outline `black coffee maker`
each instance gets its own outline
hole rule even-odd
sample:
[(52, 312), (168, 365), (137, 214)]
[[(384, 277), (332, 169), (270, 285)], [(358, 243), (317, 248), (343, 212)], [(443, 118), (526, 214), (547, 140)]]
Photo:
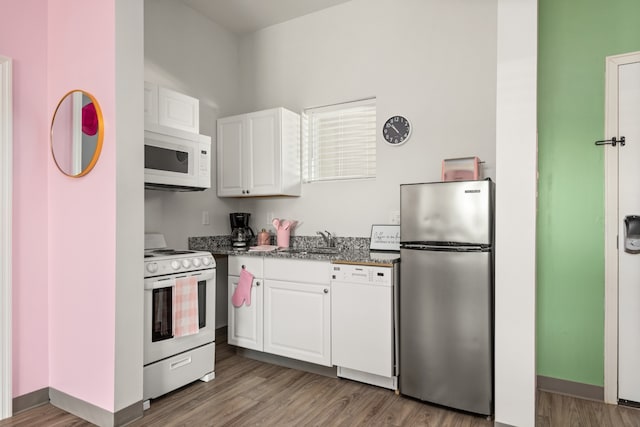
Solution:
[(250, 213), (238, 213), (229, 213), (231, 230), (231, 238), (232, 246), (239, 249), (246, 248), (251, 240), (255, 235), (253, 230), (249, 226)]

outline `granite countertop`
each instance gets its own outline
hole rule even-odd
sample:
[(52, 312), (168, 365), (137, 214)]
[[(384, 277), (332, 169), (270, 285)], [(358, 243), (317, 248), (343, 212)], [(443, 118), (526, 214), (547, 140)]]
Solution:
[(327, 254), (307, 252), (305, 249), (321, 247), (325, 244), (320, 237), (312, 236), (291, 236), (291, 248), (266, 252), (233, 249), (229, 236), (205, 236), (203, 237), (192, 237), (188, 238), (189, 249), (208, 251), (215, 255), (235, 255), (269, 257), (308, 260), (326, 260), (336, 264), (350, 264), (380, 266), (391, 266), (400, 261), (400, 254), (396, 252), (378, 252), (369, 250), (369, 238), (336, 238), (336, 246), (339, 252), (335, 254)]

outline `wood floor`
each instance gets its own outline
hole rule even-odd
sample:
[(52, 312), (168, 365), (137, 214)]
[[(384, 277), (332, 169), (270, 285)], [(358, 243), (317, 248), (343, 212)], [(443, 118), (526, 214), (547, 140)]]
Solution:
[[(391, 391), (347, 380), (327, 377), (259, 362), (236, 355), (234, 349), (218, 336), (216, 348), (216, 378), (209, 383), (197, 382), (153, 401), (143, 418), (131, 424), (132, 427), (147, 426), (397, 426), (454, 426), (458, 427), (493, 426), (493, 422), (484, 418), (447, 410), (399, 396)], [(538, 397), (536, 426), (640, 426), (640, 410), (622, 407), (541, 392)], [(64, 426), (69, 427), (91, 426), (92, 424), (47, 404), (21, 413), (0, 422), (0, 427)]]

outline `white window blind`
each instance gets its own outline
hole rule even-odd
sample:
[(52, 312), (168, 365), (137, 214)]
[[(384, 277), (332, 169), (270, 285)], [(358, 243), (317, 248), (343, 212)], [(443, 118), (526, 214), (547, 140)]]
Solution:
[(303, 113), (302, 135), (303, 139), (303, 176), (305, 182), (350, 179), (373, 178), (376, 174), (376, 100), (374, 98), (322, 107), (306, 109)]

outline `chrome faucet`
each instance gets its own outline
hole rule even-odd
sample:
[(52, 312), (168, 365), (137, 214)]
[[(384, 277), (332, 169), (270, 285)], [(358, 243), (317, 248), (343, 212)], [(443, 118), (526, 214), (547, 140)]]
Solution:
[(321, 230), (316, 233), (321, 236), (325, 242), (327, 247), (335, 247), (335, 237), (329, 232), (325, 230), (324, 234)]

